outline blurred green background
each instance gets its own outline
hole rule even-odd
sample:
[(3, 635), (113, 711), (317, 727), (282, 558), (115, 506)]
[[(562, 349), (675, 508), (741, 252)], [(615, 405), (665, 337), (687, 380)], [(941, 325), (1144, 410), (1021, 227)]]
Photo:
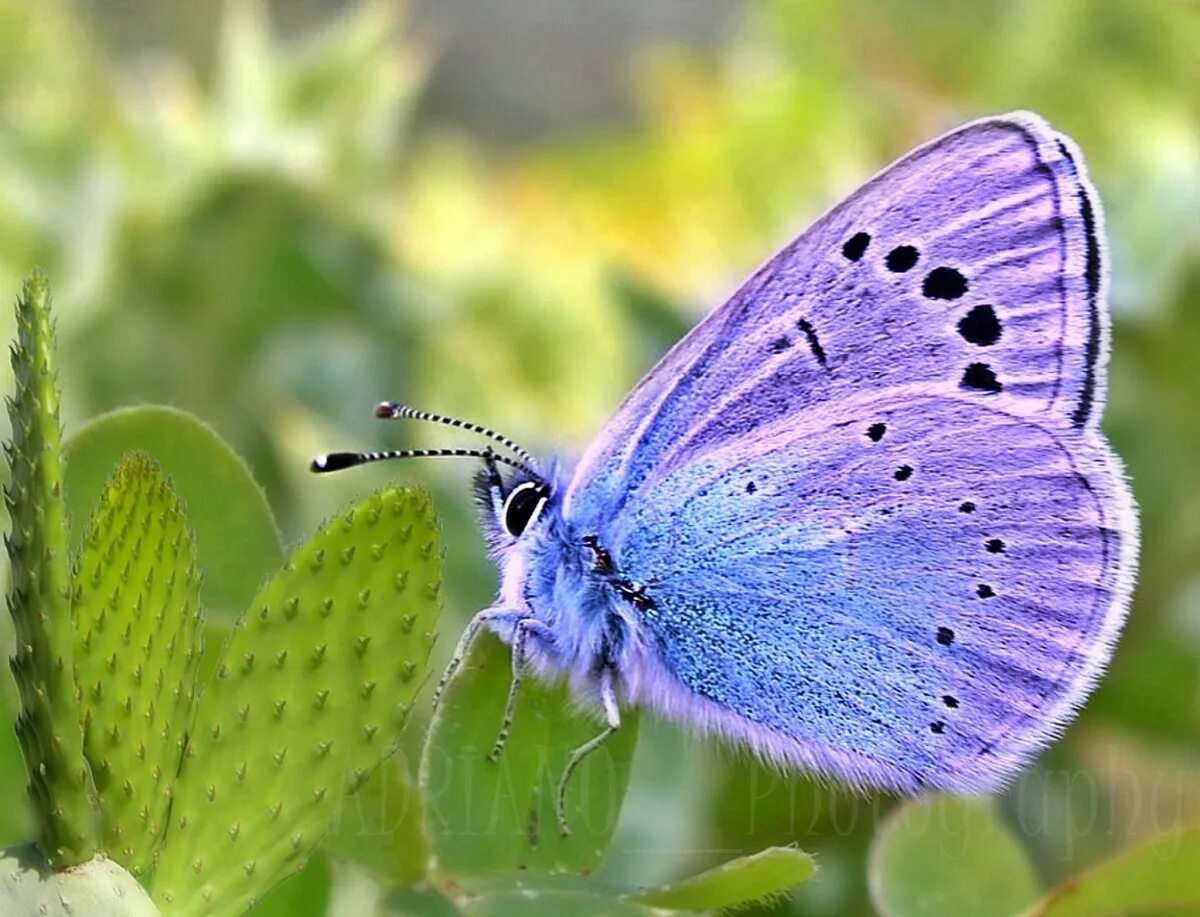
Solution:
[[(385, 397), (495, 425), (536, 451), (579, 451), (641, 372), (765, 256), (884, 163), (959, 121), (1021, 107), (1038, 111), (1080, 143), (1108, 212), (1115, 328), (1107, 430), (1125, 460), (1142, 513), (1144, 539), (1138, 597), (1111, 671), (1077, 723), (1003, 799), (1003, 809), (1048, 884), (1175, 825), (1200, 821), (1200, 123), (1200, 6), (1193, 2), (873, 2), (869, 0), (672, 0), (373, 3), (0, 0), (0, 289), (15, 297), (22, 275), (41, 264), (55, 283), (66, 428), (125, 403), (168, 403), (200, 415), (238, 448), (266, 488), (289, 545), (350, 499), (402, 474), (432, 488), (448, 544), (446, 617), (435, 668), (470, 614), (489, 602), (495, 584), (471, 515), (467, 468), (450, 462), (384, 467), (316, 480), (306, 470), (312, 454), (334, 448), (450, 444), (437, 427), (382, 425), (370, 408)], [(644, 722), (630, 795), (605, 873), (616, 881), (654, 882), (774, 843), (796, 842), (819, 857), (819, 876), (768, 913), (833, 914), (867, 912), (865, 847), (891, 800), (857, 796), (776, 773), (664, 723)], [(352, 913), (374, 894), (367, 878), (334, 861), (328, 910)], [(20, 764), (14, 742), (0, 736), (0, 780), (15, 799)], [(29, 833), (20, 806), (0, 807), (0, 844)], [(0, 694), (10, 721), (13, 687), (6, 676)], [(11, 312), (0, 309), (0, 334), (11, 338)], [(407, 733), (415, 751), (424, 725), (419, 717)]]

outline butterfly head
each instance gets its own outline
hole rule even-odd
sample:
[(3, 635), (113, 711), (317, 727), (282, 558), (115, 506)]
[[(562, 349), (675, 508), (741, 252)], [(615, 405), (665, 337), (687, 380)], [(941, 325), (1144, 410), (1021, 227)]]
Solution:
[(474, 493), (481, 529), (493, 555), (501, 554), (518, 545), (528, 543), (553, 527), (561, 512), (560, 497), (565, 485), (558, 462), (552, 463), (547, 473), (537, 470), (512, 469), (511, 474), (502, 473), (494, 456), (484, 455), (483, 465), (474, 478)]

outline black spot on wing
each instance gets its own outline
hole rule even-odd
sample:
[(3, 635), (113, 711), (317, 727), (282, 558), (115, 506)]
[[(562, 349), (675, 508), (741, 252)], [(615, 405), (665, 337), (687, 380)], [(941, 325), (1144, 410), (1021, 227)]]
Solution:
[(776, 354), (784, 352), (792, 346), (791, 340), (785, 336), (781, 336), (772, 341), (770, 348), (771, 352)]
[(937, 629), (936, 639), (939, 644), (945, 646), (949, 646), (954, 642), (955, 634), (953, 630), (948, 627), (942, 626)]
[(976, 362), (968, 365), (964, 371), (960, 383), (960, 388), (973, 389), (990, 393), (999, 393), (1003, 387), (990, 366), (986, 363)]
[(843, 244), (842, 251), (843, 256), (851, 261), (859, 261), (865, 253), (871, 240), (870, 235), (864, 232), (858, 232), (852, 236)]
[(956, 300), (966, 293), (968, 286), (967, 280), (961, 272), (954, 268), (946, 267), (936, 267), (927, 274), (922, 285), (922, 293), (926, 298), (944, 300)]
[(806, 319), (801, 318), (797, 322), (797, 327), (804, 334), (808, 344), (815, 358), (821, 366), (825, 366), (827, 362), (827, 358), (818, 338), (815, 330), (811, 323)]
[(888, 270), (897, 273), (904, 273), (914, 267), (919, 259), (919, 251), (911, 245), (902, 245), (891, 250), (885, 258), (885, 263)]
[(973, 307), (957, 324), (959, 333), (965, 340), (974, 345), (984, 347), (993, 345), (1000, 339), (1002, 332), (1002, 327), (993, 307), (987, 303)]
[(911, 477), (914, 469), (909, 465), (906, 464), (899, 467), (894, 473), (894, 479), (898, 481), (904, 481)]
[(867, 432), (868, 438), (875, 442), (879, 442), (885, 434), (887, 429), (886, 424), (878, 422), (869, 426)]

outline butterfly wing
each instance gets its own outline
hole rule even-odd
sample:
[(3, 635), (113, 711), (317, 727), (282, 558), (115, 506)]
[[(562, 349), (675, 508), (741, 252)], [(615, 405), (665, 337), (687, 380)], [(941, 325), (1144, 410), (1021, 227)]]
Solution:
[(945, 392), (972, 392), (1019, 416), (1042, 416), (1081, 429), (1095, 427), (1103, 397), (1103, 364), (1107, 348), (1101, 215), (1076, 148), (1034, 114), (1021, 113), (974, 122), (934, 140), (884, 170), (767, 262), (725, 303), (690, 332), (633, 390), (577, 466), (563, 509), (582, 527), (600, 531), (652, 477), (765, 424), (869, 391), (920, 381)]
[(564, 501), (564, 516), (575, 531), (600, 537), (624, 575), (646, 585), (654, 605), (641, 613), (654, 648), (629, 684), (635, 698), (748, 742), (770, 755), (861, 782), (911, 790), (923, 784), (959, 789), (995, 785), (1065, 723), (1107, 661), (1126, 607), (1136, 552), (1136, 527), (1127, 486), (1098, 430), (1107, 346), (1101, 213), (1075, 146), (1034, 115), (1018, 114), (973, 123), (935, 140), (884, 170), (768, 262), (668, 354), (632, 392), (577, 467)]
[(1125, 612), (1137, 541), (1127, 488), (1107, 448), (1091, 433), (1022, 416), (980, 398), (926, 393), (909, 388), (831, 405), (763, 428), (654, 482), (611, 530), (619, 565), (649, 582), (654, 606), (640, 613), (656, 649), (632, 689), (638, 701), (749, 743), (767, 755), (859, 783), (912, 791), (925, 785), (958, 790), (996, 786), (1064, 725), (1106, 663)]

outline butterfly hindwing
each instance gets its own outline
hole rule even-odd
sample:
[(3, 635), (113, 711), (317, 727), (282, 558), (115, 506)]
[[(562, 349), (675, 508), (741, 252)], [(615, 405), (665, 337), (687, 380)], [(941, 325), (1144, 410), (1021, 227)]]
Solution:
[(920, 148), (883, 171), (766, 263), (731, 298), (686, 336), (632, 392), (576, 468), (565, 511), (583, 525), (599, 527), (616, 517), (648, 480), (771, 422), (826, 404), (899, 385), (922, 383), (949, 395), (957, 393), (1048, 424), (1081, 429), (1094, 427), (1103, 396), (1103, 367), (1107, 346), (1101, 212), (1073, 144), (1034, 115), (1022, 113), (968, 124)]
[(1108, 451), (1091, 433), (1022, 416), (980, 399), (905, 389), (812, 411), (803, 422), (770, 424), (648, 485), (611, 533), (618, 563), (651, 584), (655, 604), (642, 615), (655, 640), (657, 664), (637, 688), (641, 702), (740, 739), (774, 757), (864, 783), (911, 791), (924, 784), (953, 789), (988, 787), (1001, 780), (1065, 723), (1103, 667), (1124, 615), (1136, 536), (1125, 485)]

